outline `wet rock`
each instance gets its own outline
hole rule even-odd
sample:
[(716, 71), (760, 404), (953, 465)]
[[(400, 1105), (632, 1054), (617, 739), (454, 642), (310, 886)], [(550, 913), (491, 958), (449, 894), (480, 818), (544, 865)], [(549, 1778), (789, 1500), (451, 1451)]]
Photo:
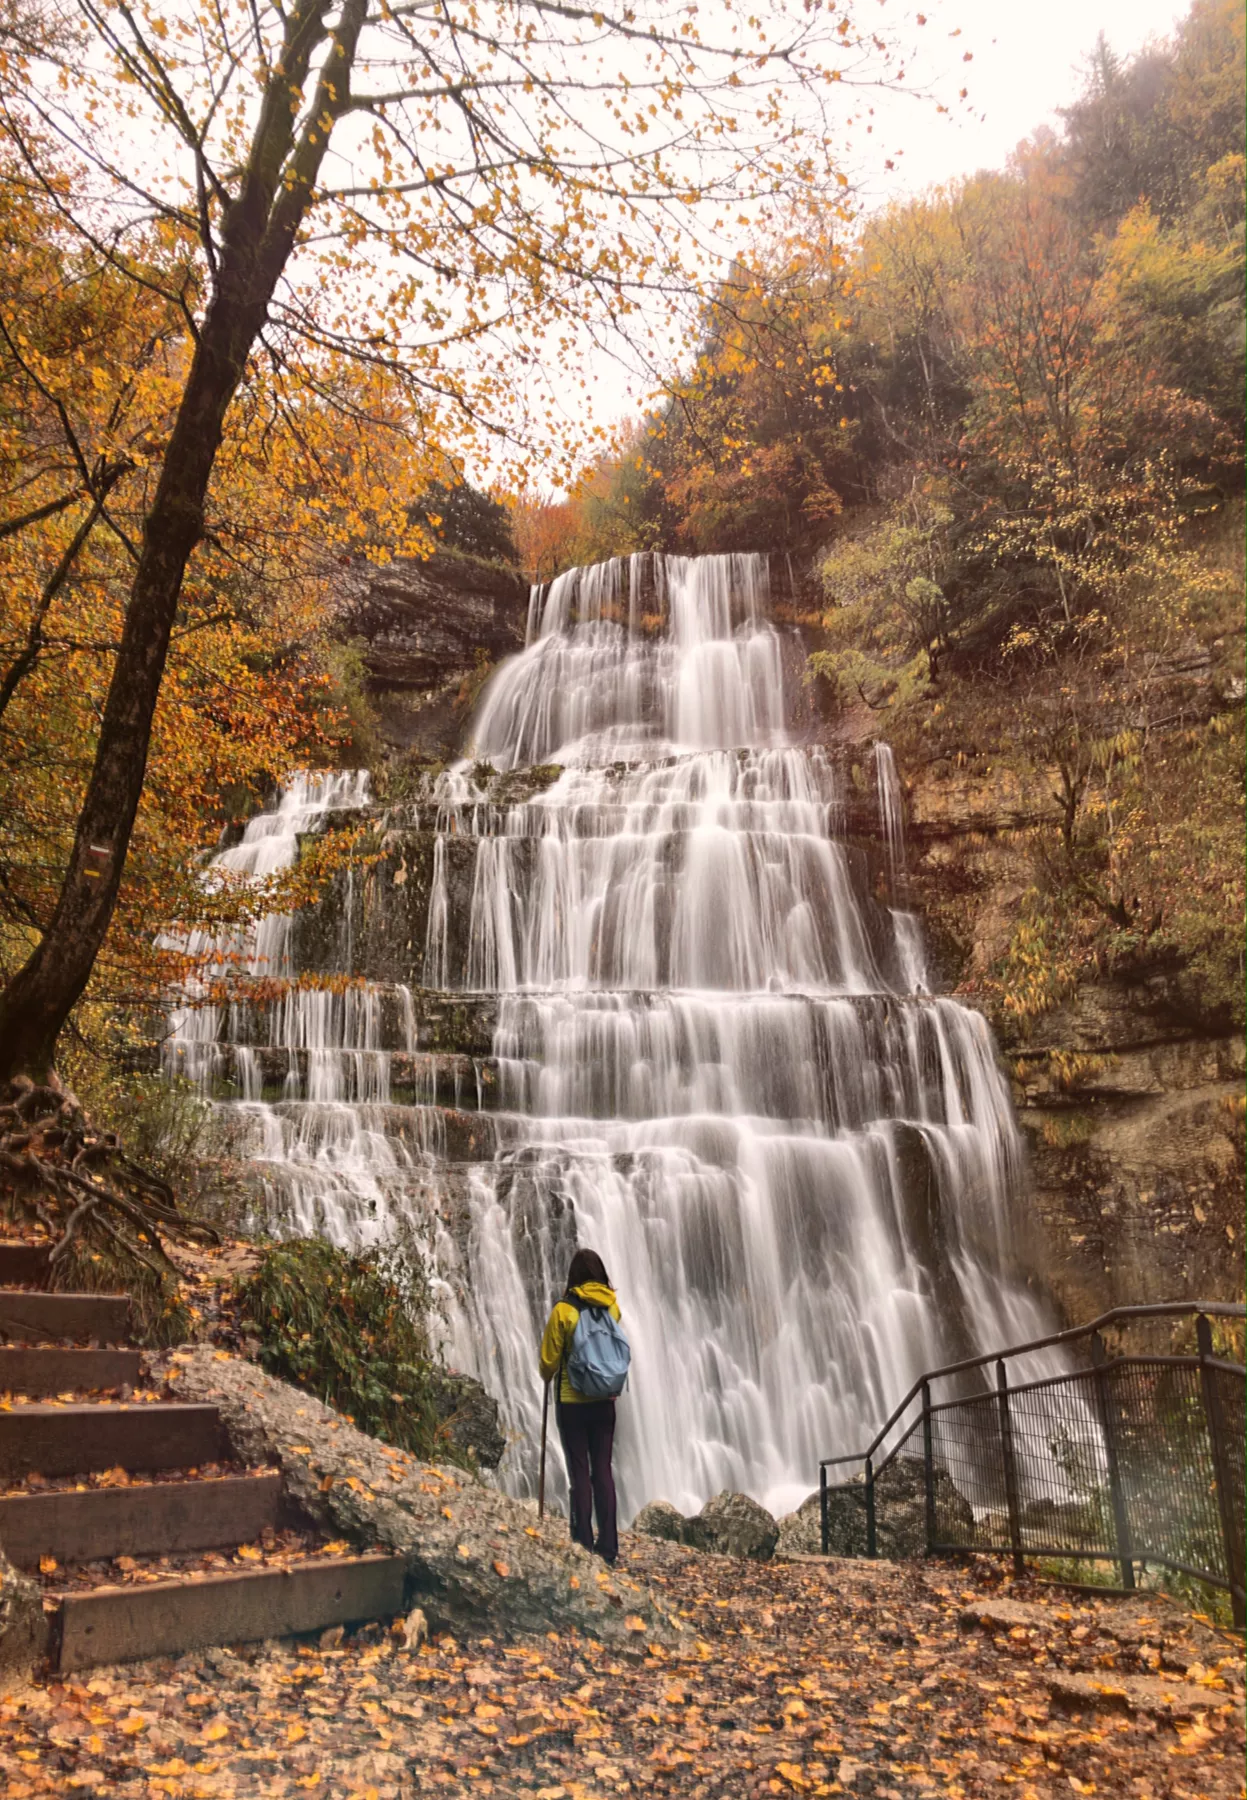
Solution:
[[(875, 1481), (876, 1541), (877, 1556), (891, 1560), (906, 1560), (926, 1555), (926, 1498), (923, 1463), (920, 1459), (900, 1457), (886, 1466)], [(866, 1494), (864, 1476), (858, 1476), (852, 1482), (828, 1489), (829, 1554), (862, 1558), (867, 1552)], [(945, 1470), (936, 1469), (933, 1480), (937, 1527), (941, 1543), (973, 1543), (974, 1511)], [(817, 1494), (812, 1515), (816, 1531), (818, 1525)], [(808, 1499), (800, 1510), (804, 1514), (812, 1503)]]
[(797, 1509), (778, 1520), (779, 1533), (776, 1554), (782, 1556), (820, 1554), (821, 1547), (820, 1495), (817, 1491), (806, 1498)]
[(280, 1467), (288, 1499), (306, 1518), (359, 1549), (384, 1549), (406, 1558), (409, 1605), (424, 1611), (429, 1630), (487, 1631), (493, 1635), (574, 1630), (619, 1646), (682, 1645), (686, 1632), (665, 1602), (620, 1571), (612, 1573), (568, 1538), (565, 1519), (536, 1520), (531, 1510), (457, 1469), (425, 1462), (364, 1435), (334, 1410), (247, 1362), (201, 1346), (175, 1352), (166, 1366), (179, 1399), (216, 1404), (237, 1457), (251, 1465)]
[(441, 549), (427, 561), (396, 559), (381, 568), (360, 565), (342, 577), (342, 631), (347, 636), (362, 641), (367, 685), (385, 743), (398, 749), (442, 757), (456, 752), (471, 701), (489, 664), (522, 649), (528, 602), (528, 589), (518, 572)]
[(699, 1514), (685, 1522), (683, 1541), (698, 1549), (763, 1561), (771, 1559), (779, 1537), (779, 1528), (773, 1516), (757, 1502), (746, 1495), (725, 1490), (704, 1505)]
[(48, 1634), (39, 1586), (27, 1576), (14, 1569), (0, 1548), (0, 1673), (19, 1673), (29, 1671), (46, 1651)]
[(1047, 1541), (1054, 1543), (1076, 1543), (1103, 1544), (1106, 1530), (1112, 1531), (1095, 1500), (1058, 1501), (1050, 1497), (1042, 1497), (1028, 1501), (1022, 1508), (1020, 1521), (1029, 1531), (1047, 1533)]
[(496, 1468), (506, 1448), (506, 1441), (500, 1427), (498, 1403), (477, 1380), (467, 1375), (449, 1371), (438, 1371), (431, 1381), (433, 1403), (441, 1426), (441, 1433), (449, 1443), (483, 1467)]
[(634, 1519), (630, 1528), (634, 1531), (654, 1538), (682, 1543), (687, 1520), (675, 1507), (665, 1500), (655, 1500), (644, 1506)]

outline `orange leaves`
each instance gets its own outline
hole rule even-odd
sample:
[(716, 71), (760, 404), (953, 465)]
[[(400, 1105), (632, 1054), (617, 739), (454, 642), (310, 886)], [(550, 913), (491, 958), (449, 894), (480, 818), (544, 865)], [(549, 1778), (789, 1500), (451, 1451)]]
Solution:
[[(171, 1690), (159, 1667), (117, 1671), (0, 1701), (0, 1740), (11, 1741), (24, 1769), (57, 1767), (66, 1783), (102, 1758), (144, 1777), (153, 1791), (193, 1793), (196, 1775), (213, 1776), (215, 1792), (252, 1792), (260, 1765), (275, 1789), (363, 1796), (379, 1779), (378, 1752), (399, 1759), (416, 1791), (466, 1795), (481, 1785), (564, 1797), (657, 1789), (673, 1800), (719, 1792), (748, 1800), (889, 1788), (905, 1794), (1107, 1794), (1166, 1791), (1180, 1774), (1182, 1788), (1228, 1800), (1241, 1759), (1241, 1723), (1234, 1701), (1243, 1661), (1226, 1643), (1202, 1661), (1228, 1683), (1191, 1717), (1169, 1722), (1116, 1710), (1101, 1660), (1119, 1608), (1030, 1590), (1030, 1641), (967, 1631), (963, 1608), (998, 1604), (998, 1586), (968, 1588), (922, 1566), (848, 1565), (832, 1581), (822, 1566), (732, 1563), (624, 1540), (629, 1579), (661, 1588), (680, 1614), (708, 1630), (713, 1658), (670, 1666), (570, 1632), (534, 1645), (442, 1636), (416, 1649), (377, 1625), (322, 1660), (286, 1648), (195, 1670)], [(1032, 1661), (1040, 1641), (1051, 1661), (1080, 1663), (1090, 1678), (1076, 1708), (1049, 1701), (1054, 1668)], [(1187, 1672), (1200, 1665), (1188, 1640), (1194, 1629), (1175, 1608), (1166, 1622), (1166, 1645)], [(764, 1641), (741, 1629), (764, 1611), (774, 1619)], [(129, 1719), (150, 1720), (147, 1731), (126, 1735)], [(915, 1629), (900, 1643), (895, 1625), (901, 1616)], [(199, 1708), (214, 1709), (206, 1731)]]
[(790, 1788), (800, 1792), (808, 1791), (811, 1784), (803, 1773), (800, 1764), (784, 1761), (776, 1764), (776, 1772)]

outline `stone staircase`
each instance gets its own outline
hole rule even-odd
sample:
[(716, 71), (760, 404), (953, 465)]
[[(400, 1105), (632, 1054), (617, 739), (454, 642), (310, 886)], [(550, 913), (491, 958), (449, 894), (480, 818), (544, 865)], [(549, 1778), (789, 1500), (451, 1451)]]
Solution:
[(216, 1406), (178, 1403), (144, 1387), (144, 1355), (128, 1338), (128, 1296), (43, 1292), (47, 1253), (37, 1244), (0, 1243), (0, 1546), (11, 1564), (40, 1583), (43, 1594), (42, 1654), (50, 1671), (68, 1671), (216, 1645), (285, 1637), (395, 1614), (403, 1610), (405, 1559), (387, 1554), (349, 1555), (343, 1545), (324, 1545), (287, 1502), (280, 1474), (235, 1463)]

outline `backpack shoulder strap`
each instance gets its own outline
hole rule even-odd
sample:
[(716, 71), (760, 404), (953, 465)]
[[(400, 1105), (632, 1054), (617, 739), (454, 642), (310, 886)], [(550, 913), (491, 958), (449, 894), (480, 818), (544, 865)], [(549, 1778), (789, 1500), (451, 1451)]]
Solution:
[(576, 1323), (572, 1328), (571, 1333), (565, 1338), (559, 1368), (558, 1383), (556, 1389), (556, 1400), (561, 1401), (561, 1389), (575, 1333), (583, 1309), (579, 1303), (572, 1298), (569, 1292), (565, 1292), (558, 1304), (570, 1306), (576, 1313)]

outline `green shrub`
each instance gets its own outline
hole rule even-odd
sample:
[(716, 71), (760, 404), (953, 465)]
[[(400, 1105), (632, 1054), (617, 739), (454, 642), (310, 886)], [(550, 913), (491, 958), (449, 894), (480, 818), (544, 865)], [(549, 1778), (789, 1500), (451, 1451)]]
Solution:
[(432, 1294), (424, 1267), (416, 1251), (375, 1248), (353, 1255), (318, 1237), (269, 1245), (254, 1273), (240, 1288), (241, 1311), (261, 1338), (259, 1360), (270, 1373), (302, 1387), (351, 1418), (361, 1431), (418, 1455), (446, 1454), (431, 1396), (432, 1363), (427, 1332)]

